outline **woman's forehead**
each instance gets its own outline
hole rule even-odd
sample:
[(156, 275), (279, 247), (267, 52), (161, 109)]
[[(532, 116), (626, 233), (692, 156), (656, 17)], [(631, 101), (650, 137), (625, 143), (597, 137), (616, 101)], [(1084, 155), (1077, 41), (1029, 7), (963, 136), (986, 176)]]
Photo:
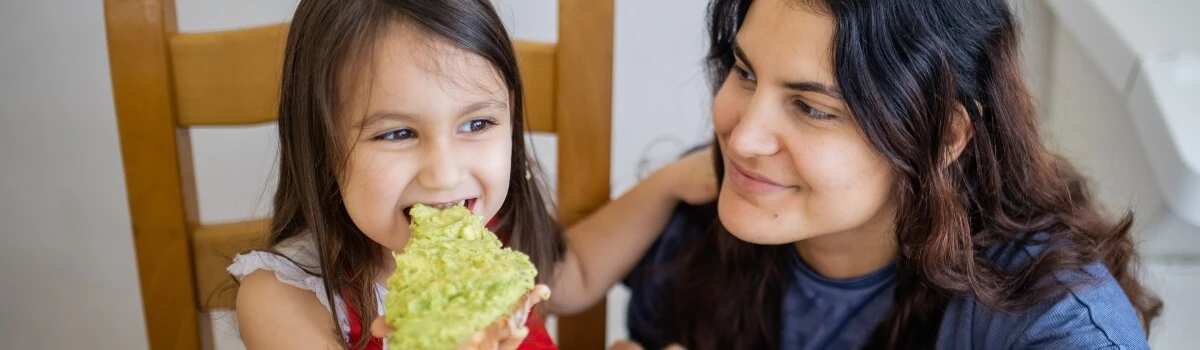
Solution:
[(751, 62), (756, 73), (761, 79), (765, 76), (773, 76), (783, 80), (808, 80), (817, 81), (831, 86), (835, 83), (832, 72), (832, 46), (836, 25), (832, 17), (814, 8), (814, 4), (802, 4), (789, 0), (759, 0), (753, 2), (745, 19), (734, 40)]

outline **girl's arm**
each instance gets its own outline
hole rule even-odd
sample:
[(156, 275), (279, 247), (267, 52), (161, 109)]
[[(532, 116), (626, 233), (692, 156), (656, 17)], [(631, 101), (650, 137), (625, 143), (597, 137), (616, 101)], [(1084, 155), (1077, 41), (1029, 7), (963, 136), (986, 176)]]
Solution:
[(564, 260), (558, 265), (552, 287), (553, 294), (548, 303), (551, 313), (572, 314), (583, 311), (601, 299), (611, 287), (629, 273), (661, 233), (675, 207), (682, 201), (695, 204), (711, 202), (716, 196), (716, 182), (713, 170), (711, 147), (692, 154), (657, 171), (627, 192), (568, 229), (566, 234), (567, 248)]
[(329, 313), (312, 292), (300, 289), (279, 281), (271, 270), (259, 270), (247, 276), (239, 287), (236, 304), (237, 319), (243, 341), (247, 349), (343, 349), (345, 345)]

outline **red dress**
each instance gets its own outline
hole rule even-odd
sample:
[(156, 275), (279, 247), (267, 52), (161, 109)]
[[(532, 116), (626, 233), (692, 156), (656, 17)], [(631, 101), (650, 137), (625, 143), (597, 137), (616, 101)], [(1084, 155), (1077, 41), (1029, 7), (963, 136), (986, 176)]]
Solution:
[[(545, 327), (544, 322), (537, 313), (531, 312), (526, 322), (526, 326), (529, 330), (529, 334), (518, 347), (518, 350), (557, 350), (557, 348)], [(343, 296), (343, 300), (345, 300), (348, 313), (347, 317), (349, 324), (349, 337), (351, 347), (359, 341), (363, 335), (369, 336), (369, 330), (365, 329), (359, 321), (357, 306), (353, 305), (349, 302), (349, 298)], [(368, 350), (383, 350), (383, 338), (371, 337), (365, 349)], [(490, 228), (495, 221), (495, 217), (485, 225)]]

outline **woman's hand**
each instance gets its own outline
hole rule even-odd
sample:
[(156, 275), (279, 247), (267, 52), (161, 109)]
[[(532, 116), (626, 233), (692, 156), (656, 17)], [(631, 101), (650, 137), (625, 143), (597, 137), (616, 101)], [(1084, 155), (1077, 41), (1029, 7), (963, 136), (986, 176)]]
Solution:
[(667, 184), (669, 191), (676, 199), (692, 205), (697, 205), (710, 203), (716, 199), (718, 190), (713, 163), (713, 150), (711, 145), (703, 149), (695, 152), (667, 165), (652, 175), (660, 177)]
[[(537, 285), (526, 297), (522, 305), (515, 309), (514, 315), (502, 317), (471, 337), (460, 346), (459, 350), (492, 349), (511, 350), (516, 349), (524, 340), (530, 331), (525, 325), (525, 321), (529, 312), (532, 312), (532, 307), (547, 298), (551, 292), (547, 285)], [(393, 330), (386, 322), (383, 317), (378, 317), (373, 322), (371, 328), (372, 337), (386, 338)], [(511, 319), (516, 316), (520, 319)]]

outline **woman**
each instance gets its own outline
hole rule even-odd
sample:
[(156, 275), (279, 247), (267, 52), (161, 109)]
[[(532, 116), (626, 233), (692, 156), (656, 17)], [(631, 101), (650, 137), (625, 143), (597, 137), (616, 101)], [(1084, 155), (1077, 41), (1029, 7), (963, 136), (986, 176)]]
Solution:
[[(1130, 214), (1115, 220), (1105, 216), (1079, 172), (1040, 144), (1038, 122), (1021, 74), (1015, 17), (1005, 0), (825, 0), (714, 0), (709, 13), (711, 46), (707, 60), (715, 92), (712, 115), (717, 147), (668, 166), (569, 232), (568, 243), (582, 264), (583, 288), (555, 287), (557, 296), (583, 290), (575, 300), (551, 300), (551, 306), (574, 311), (592, 302), (612, 276), (634, 270), (624, 281), (633, 290), (629, 317), (631, 336), (648, 349), (678, 343), (689, 349), (960, 348), (1145, 348), (1148, 326), (1161, 310), (1161, 302), (1135, 280), (1136, 254), (1130, 235)], [(715, 165), (719, 188), (715, 204), (682, 207), (672, 216), (664, 215), (662, 198), (706, 203), (706, 185), (695, 179), (698, 167)], [(586, 244), (623, 247), (619, 255), (604, 255)], [(629, 255), (643, 257), (636, 268)], [(643, 231), (658, 231), (667, 226), (661, 237)]]

